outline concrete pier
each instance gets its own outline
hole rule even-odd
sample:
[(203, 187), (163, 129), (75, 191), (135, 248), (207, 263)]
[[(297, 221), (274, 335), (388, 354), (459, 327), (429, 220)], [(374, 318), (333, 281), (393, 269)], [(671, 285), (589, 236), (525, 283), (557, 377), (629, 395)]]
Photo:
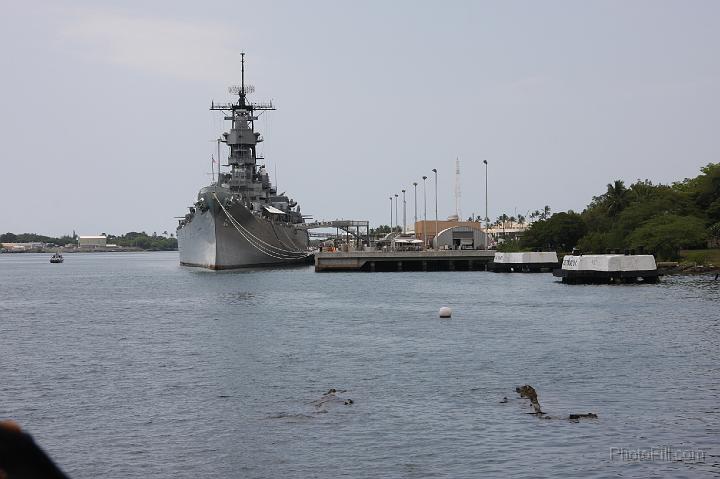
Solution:
[(436, 251), (431, 250), (427, 251), (388, 251), (320, 252), (315, 255), (315, 272), (342, 271), (371, 272), (436, 271), (456, 271), (485, 270), (487, 264), (493, 260), (495, 251), (481, 250), (444, 250)]

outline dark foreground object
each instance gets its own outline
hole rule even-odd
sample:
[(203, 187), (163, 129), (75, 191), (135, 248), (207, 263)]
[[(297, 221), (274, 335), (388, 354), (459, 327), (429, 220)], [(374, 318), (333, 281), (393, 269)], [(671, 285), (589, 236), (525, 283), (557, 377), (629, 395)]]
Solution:
[[(556, 418), (546, 415), (546, 413), (541, 410), (541, 408), (536, 390), (531, 385), (524, 385), (516, 388), (516, 392), (520, 395), (521, 398), (526, 398), (530, 400), (534, 412), (528, 414), (533, 414), (544, 419), (566, 419), (572, 422), (579, 422), (580, 419), (597, 419), (598, 415), (594, 413), (584, 413), (570, 414), (568, 417)], [(507, 398), (503, 398), (502, 403), (507, 403)]]
[(16, 423), (9, 421), (0, 421), (0, 478), (5, 479), (67, 479), (66, 475), (61, 471), (35, 442), (29, 434), (22, 432)]

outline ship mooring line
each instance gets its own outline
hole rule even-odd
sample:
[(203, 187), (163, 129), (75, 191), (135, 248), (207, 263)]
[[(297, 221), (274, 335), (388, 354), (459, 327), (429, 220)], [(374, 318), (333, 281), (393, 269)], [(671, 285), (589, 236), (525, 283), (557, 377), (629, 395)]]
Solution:
[[(267, 255), (275, 258), (284, 260), (299, 259), (309, 256), (309, 253), (298, 250), (286, 250), (270, 244), (259, 238), (246, 228), (241, 225), (227, 210), (222, 202), (218, 199), (216, 194), (213, 192), (213, 196), (223, 211), (236, 229), (250, 245), (254, 247), (261, 252)], [(255, 241), (254, 243), (246, 234), (253, 238)], [(260, 243), (267, 245), (263, 247)]]

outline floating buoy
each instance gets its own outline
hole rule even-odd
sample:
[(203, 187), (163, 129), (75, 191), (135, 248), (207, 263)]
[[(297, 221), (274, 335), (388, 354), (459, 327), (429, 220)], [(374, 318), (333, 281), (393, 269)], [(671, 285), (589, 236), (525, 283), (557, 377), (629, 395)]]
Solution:
[(442, 318), (451, 318), (452, 313), (452, 309), (448, 307), (441, 307), (439, 311), (439, 317)]

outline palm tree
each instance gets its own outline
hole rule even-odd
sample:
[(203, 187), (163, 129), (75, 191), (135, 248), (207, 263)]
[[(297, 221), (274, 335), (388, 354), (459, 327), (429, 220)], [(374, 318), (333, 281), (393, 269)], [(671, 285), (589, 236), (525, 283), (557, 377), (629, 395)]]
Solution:
[(522, 226), (524, 225), (526, 220), (525, 216), (521, 215), (518, 215), (517, 221), (520, 226)]
[(550, 208), (548, 205), (545, 205), (543, 209), (542, 213), (540, 213), (540, 219), (545, 220), (545, 219), (549, 218), (551, 209)]
[(613, 184), (607, 184), (607, 190), (606, 197), (608, 213), (609, 216), (615, 216), (627, 206), (628, 202), (628, 191), (624, 184), (624, 181), (620, 180), (615, 180)]
[(508, 219), (510, 223), (510, 226), (511, 228), (514, 227), (514, 223), (516, 222), (516, 218), (514, 216), (510, 216)]

